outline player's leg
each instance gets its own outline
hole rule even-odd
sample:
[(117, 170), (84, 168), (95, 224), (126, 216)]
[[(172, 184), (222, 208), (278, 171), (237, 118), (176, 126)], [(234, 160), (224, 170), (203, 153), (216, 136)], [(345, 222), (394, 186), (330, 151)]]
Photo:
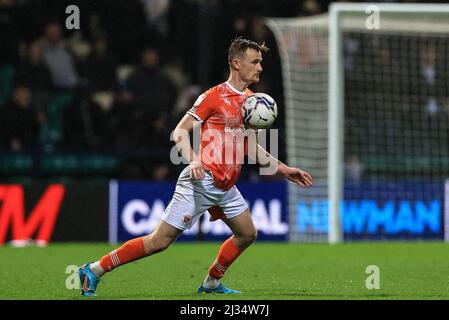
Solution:
[(103, 273), (111, 271), (117, 267), (150, 255), (163, 251), (178, 238), (183, 231), (172, 226), (161, 220), (155, 230), (151, 234), (133, 239), (126, 242), (119, 248), (105, 255), (96, 263), (91, 266), (92, 271), (98, 276), (102, 276)]
[(249, 209), (247, 208), (243, 213), (232, 218), (229, 218), (222, 220), (226, 223), (233, 233), (233, 235), (227, 241), (231, 239), (233, 243), (243, 251), (255, 241), (257, 237), (257, 229), (252, 219)]
[(226, 240), (221, 246), (216, 258), (209, 268), (208, 274), (200, 287), (198, 291), (203, 292), (236, 293), (241, 293), (238, 291), (226, 288), (220, 282), (226, 271), (231, 265), (240, 255), (244, 250), (254, 242), (257, 236), (257, 230), (252, 220), (249, 209), (245, 209), (242, 213), (232, 218), (222, 219), (229, 227), (234, 234)]
[(155, 230), (147, 236), (135, 238), (126, 242), (120, 247), (103, 256), (101, 259), (91, 264), (86, 264), (80, 267), (79, 271), (80, 279), (82, 286), (80, 293), (87, 296), (95, 295), (95, 291), (101, 276), (106, 272), (109, 272), (120, 266), (153, 254), (163, 251), (179, 237), (183, 231), (176, 228), (161, 220)]
[(147, 256), (164, 251), (181, 235), (184, 230), (181, 230), (173, 226), (162, 220), (160, 220), (159, 224), (154, 232), (144, 237), (144, 244), (145, 256)]
[[(80, 279), (82, 283), (88, 283), (81, 290), (81, 294), (88, 295), (94, 295), (96, 287), (100, 277), (106, 272), (112, 271), (114, 268), (138, 259), (160, 252), (164, 250), (180, 236), (185, 229), (190, 228), (211, 204), (207, 199), (203, 199), (204, 188), (202, 186), (203, 183), (212, 183), (207, 178), (200, 182), (192, 182), (189, 176), (189, 167), (186, 167), (179, 176), (173, 197), (170, 203), (167, 207), (161, 220), (154, 232), (146, 236), (133, 239), (127, 242), (117, 249), (102, 257), (100, 260), (93, 263), (84, 265), (79, 269)], [(201, 189), (198, 193), (197, 189)]]

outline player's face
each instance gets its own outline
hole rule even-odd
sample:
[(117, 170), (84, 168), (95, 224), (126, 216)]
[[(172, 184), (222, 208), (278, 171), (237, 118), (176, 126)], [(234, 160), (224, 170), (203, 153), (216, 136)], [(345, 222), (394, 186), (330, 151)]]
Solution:
[(242, 80), (247, 83), (255, 83), (259, 82), (260, 75), (263, 70), (261, 63), (262, 61), (262, 55), (260, 51), (250, 48), (248, 48), (239, 60), (240, 64), (239, 75)]

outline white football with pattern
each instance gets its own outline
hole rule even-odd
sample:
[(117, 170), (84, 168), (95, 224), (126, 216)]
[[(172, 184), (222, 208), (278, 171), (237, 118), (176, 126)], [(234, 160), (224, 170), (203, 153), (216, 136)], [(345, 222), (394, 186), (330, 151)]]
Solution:
[(259, 129), (266, 129), (270, 127), (273, 123), (277, 116), (278, 112), (277, 105), (273, 98), (267, 94), (263, 93), (255, 93), (247, 97), (242, 107), (242, 113), (243, 119), (245, 123), (248, 127)]

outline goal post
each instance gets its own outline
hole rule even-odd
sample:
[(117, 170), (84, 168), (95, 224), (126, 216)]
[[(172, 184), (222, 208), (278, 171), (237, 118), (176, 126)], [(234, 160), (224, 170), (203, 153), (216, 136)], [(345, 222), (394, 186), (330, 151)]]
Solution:
[[(340, 243), (344, 240), (344, 228), (357, 228), (352, 225), (343, 223), (342, 210), (346, 197), (348, 157), (356, 158), (351, 170), (361, 169), (360, 185), (367, 182), (370, 196), (379, 200), (378, 206), (389, 205), (388, 199), (400, 204), (399, 194), (415, 194), (410, 200), (423, 198), (433, 199), (441, 194), (440, 189), (432, 193), (428, 190), (409, 190), (409, 181), (428, 183), (443, 180), (449, 167), (447, 145), (448, 133), (447, 127), (439, 122), (436, 129), (422, 119), (437, 112), (449, 112), (449, 96), (446, 76), (436, 75), (439, 67), (449, 72), (449, 5), (439, 4), (344, 3), (332, 3), (327, 14), (309, 17), (289, 18), (269, 18), (266, 23), (276, 38), (281, 58), (286, 113), (287, 161), (313, 173), (315, 187), (303, 191), (289, 185), (289, 202), (290, 240), (297, 241)], [(381, 192), (391, 184), (398, 184), (392, 188), (390, 199)], [(437, 67), (422, 66), (424, 60), (436, 60)], [(423, 144), (419, 148), (413, 144)]]
[(329, 136), (328, 170), (329, 216), (328, 243), (339, 243), (343, 241), (343, 233), (341, 225), (339, 205), (343, 197), (342, 191), (343, 187), (342, 175), (343, 161), (343, 122), (344, 114), (343, 101), (344, 91), (343, 87), (344, 79), (343, 64), (342, 41), (342, 37), (339, 20), (340, 20), (338, 8), (332, 4), (330, 8), (329, 27), (329, 98), (328, 102), (329, 124), (328, 138)]

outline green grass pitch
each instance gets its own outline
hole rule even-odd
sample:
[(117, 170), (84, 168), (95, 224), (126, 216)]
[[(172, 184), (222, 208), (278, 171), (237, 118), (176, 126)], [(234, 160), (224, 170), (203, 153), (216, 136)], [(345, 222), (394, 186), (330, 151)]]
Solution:
[[(203, 279), (218, 250), (220, 243), (176, 243), (164, 252), (123, 266), (104, 276), (97, 290), (97, 299), (214, 300), (234, 299), (238, 300), (355, 299), (449, 299), (449, 245), (439, 242), (396, 242), (350, 243), (340, 245), (271, 243), (255, 242), (236, 262), (228, 271), (223, 281), (225, 285), (243, 291), (243, 295), (225, 295), (197, 294), (196, 289)], [(47, 247), (12, 248), (7, 245), (0, 248), (0, 299), (62, 299), (66, 300), (93, 299), (80, 296), (77, 289), (68, 289), (66, 283), (70, 285), (74, 275), (65, 271), (68, 266), (95, 260), (116, 247), (103, 244), (94, 244), (69, 243), (65, 244), (52, 244)], [(366, 289), (366, 280), (370, 275), (365, 272), (368, 265), (377, 265), (380, 273), (380, 289)]]

